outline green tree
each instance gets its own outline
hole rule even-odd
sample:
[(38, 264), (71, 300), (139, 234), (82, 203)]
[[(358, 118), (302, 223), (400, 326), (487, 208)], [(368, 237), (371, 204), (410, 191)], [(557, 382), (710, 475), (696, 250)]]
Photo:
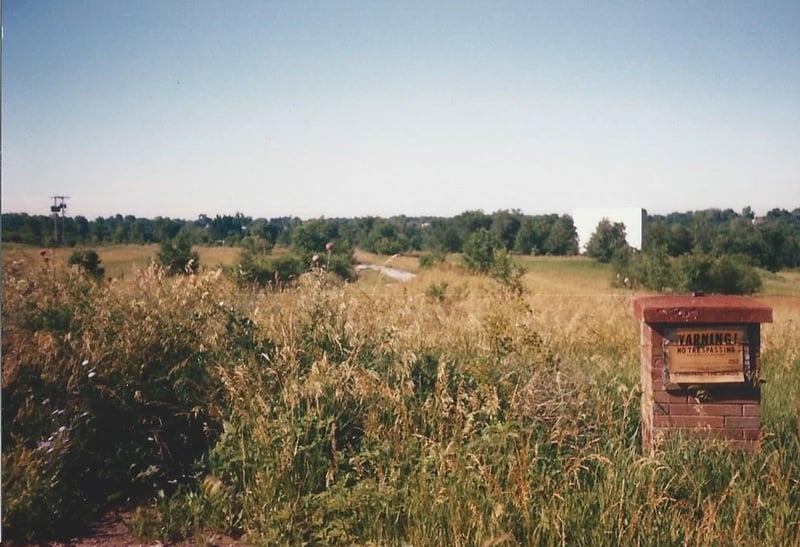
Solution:
[(522, 221), (515, 237), (514, 246), (514, 251), (518, 253), (526, 255), (537, 254), (543, 249), (543, 243), (549, 232), (549, 226), (545, 226), (542, 217), (525, 217)]
[(379, 218), (374, 220), (365, 241), (367, 250), (380, 254), (385, 254), (390, 255), (402, 252), (408, 250), (409, 246), (409, 239), (403, 232), (403, 228), (400, 223), (393, 219), (388, 220)]
[(87, 218), (79, 215), (74, 218), (76, 229), (77, 235), (81, 243), (86, 243), (89, 241), (91, 233), (90, 226), (89, 222)]
[(592, 235), (586, 247), (586, 255), (606, 264), (610, 262), (616, 257), (622, 253), (626, 252), (629, 247), (626, 240), (625, 227), (623, 223), (612, 223), (607, 219), (603, 219), (598, 225), (595, 231)]
[(577, 231), (575, 227), (573, 219), (567, 215), (563, 215), (554, 220), (552, 224), (548, 235), (544, 243), (544, 251), (546, 254), (559, 256), (566, 255), (573, 255), (578, 253)]
[(468, 270), (485, 274), (490, 273), (495, 263), (495, 252), (503, 248), (502, 243), (494, 232), (486, 228), (481, 228), (471, 235), (464, 244), (463, 249), (462, 261), (464, 265)]
[(424, 230), (424, 236), (425, 246), (430, 249), (440, 249), (444, 252), (460, 252), (462, 249), (463, 241), (453, 220), (438, 218), (431, 221), (429, 226)]
[(192, 249), (191, 241), (186, 233), (182, 232), (173, 239), (162, 241), (157, 256), (157, 261), (161, 266), (165, 268), (169, 275), (184, 274), (193, 274), (199, 269), (199, 256), (197, 252)]
[(104, 218), (98, 216), (90, 226), (91, 230), (92, 238), (96, 243), (104, 243), (110, 234), (110, 230)]
[(516, 211), (510, 212), (506, 210), (499, 210), (492, 214), (491, 230), (496, 233), (499, 239), (507, 250), (511, 251), (514, 247), (516, 237), (521, 225), (520, 213)]
[(650, 289), (660, 292), (664, 292), (675, 284), (675, 272), (669, 257), (666, 244), (648, 246), (644, 252), (635, 254), (631, 262), (630, 276), (638, 283)]

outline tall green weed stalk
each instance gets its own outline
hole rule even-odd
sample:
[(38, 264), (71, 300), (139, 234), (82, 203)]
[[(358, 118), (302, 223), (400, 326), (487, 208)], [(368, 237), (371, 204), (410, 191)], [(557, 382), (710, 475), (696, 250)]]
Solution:
[[(293, 290), (241, 294), (222, 277), (211, 275), (170, 278), (152, 269), (124, 282), (101, 285), (79, 277), (13, 266), (4, 277), (4, 434), (4, 525), (18, 537), (32, 537), (33, 522), (63, 523), (84, 498), (86, 518), (118, 494), (141, 504), (129, 526), (141, 536), (175, 540), (215, 530), (240, 535), (251, 544), (578, 545), (796, 545), (800, 539), (800, 434), (796, 405), (800, 380), (791, 327), (764, 329), (764, 450), (752, 456), (731, 452), (716, 443), (673, 438), (653, 457), (640, 453), (637, 331), (627, 297), (563, 299), (510, 290), (485, 277), (429, 271), (412, 283), (388, 286), (347, 284), (319, 269), (300, 276)], [(426, 294), (433, 279), (450, 287), (439, 299)], [(103, 490), (86, 490), (96, 476), (103, 478)]]
[(223, 389), (215, 368), (221, 363), (235, 363), (244, 347), (249, 354), (258, 350), (254, 337), (255, 325), (235, 312), (227, 300), (224, 281), (213, 274), (205, 276), (169, 277), (155, 266), (126, 280), (97, 284), (89, 275), (21, 262), (5, 264), (3, 280), (3, 458), (4, 482), (3, 527), (5, 538), (27, 540), (72, 532), (86, 525), (111, 503), (128, 503), (168, 493), (192, 478), (196, 462), (213, 444), (225, 413), (218, 400)]

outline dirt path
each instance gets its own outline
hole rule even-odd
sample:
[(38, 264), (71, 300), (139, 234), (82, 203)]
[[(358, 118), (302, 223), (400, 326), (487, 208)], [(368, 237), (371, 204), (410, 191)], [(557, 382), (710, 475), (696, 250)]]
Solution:
[(408, 271), (381, 265), (367, 264), (360, 264), (356, 266), (356, 271), (361, 271), (368, 269), (378, 271), (391, 278), (401, 282), (406, 282), (415, 278), (416, 274)]

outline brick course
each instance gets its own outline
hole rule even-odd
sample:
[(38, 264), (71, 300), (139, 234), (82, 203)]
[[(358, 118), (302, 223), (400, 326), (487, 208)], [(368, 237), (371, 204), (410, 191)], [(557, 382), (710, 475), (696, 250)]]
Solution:
[(747, 330), (749, 343), (745, 354), (757, 376), (760, 369), (760, 323), (772, 321), (771, 309), (753, 300), (742, 297), (645, 297), (634, 301), (634, 311), (641, 322), (642, 441), (645, 451), (653, 451), (655, 439), (681, 435), (690, 435), (699, 438), (724, 440), (731, 448), (754, 451), (760, 448), (760, 391), (758, 382), (742, 384), (709, 384), (701, 386), (687, 386), (665, 383), (664, 339), (670, 328), (693, 326), (701, 327), (716, 323), (728, 326), (738, 323)]

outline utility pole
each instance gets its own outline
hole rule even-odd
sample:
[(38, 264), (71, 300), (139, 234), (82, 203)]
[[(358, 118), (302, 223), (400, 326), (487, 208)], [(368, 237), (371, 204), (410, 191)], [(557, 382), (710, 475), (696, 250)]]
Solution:
[(60, 213), (62, 220), (62, 238), (63, 240), (64, 222), (65, 211), (67, 207), (65, 202), (70, 196), (56, 195), (58, 196), (50, 196), (53, 201), (53, 205), (49, 208), (54, 218), (54, 246), (58, 246), (58, 218)]

